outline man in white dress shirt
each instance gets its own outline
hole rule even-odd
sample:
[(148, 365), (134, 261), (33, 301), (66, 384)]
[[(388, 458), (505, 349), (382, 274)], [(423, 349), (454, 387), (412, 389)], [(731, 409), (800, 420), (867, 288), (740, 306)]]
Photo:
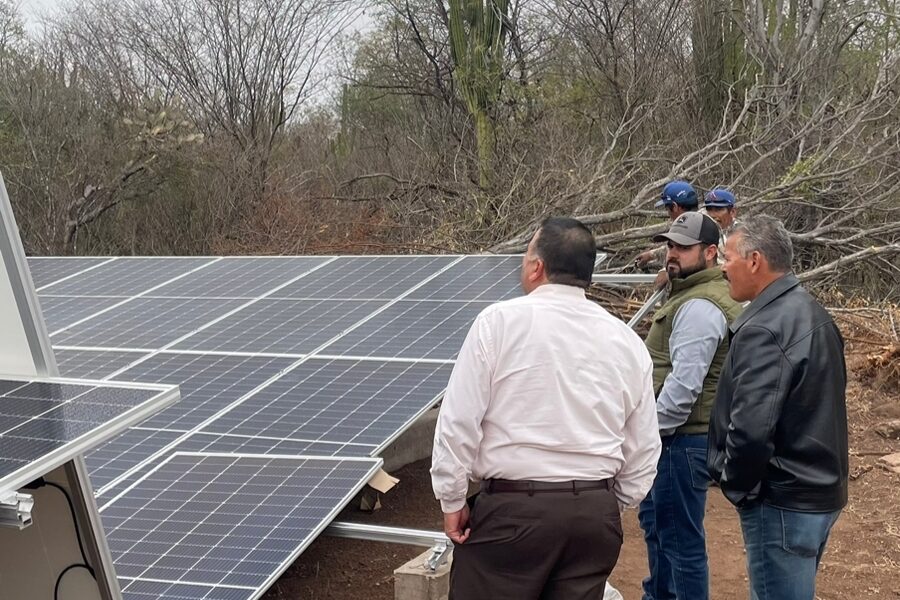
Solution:
[[(445, 531), (455, 544), (450, 587), (450, 600), (554, 600), (600, 599), (623, 542), (619, 508), (639, 504), (654, 480), (660, 449), (652, 375), (652, 362), (642, 341), (627, 325), (584, 296), (591, 279), (596, 252), (592, 233), (575, 219), (553, 218), (544, 222), (529, 244), (520, 277), (526, 296), (492, 305), (477, 317), (462, 347), (446, 391), (435, 434), (432, 470), (433, 487), (444, 513)], [(469, 480), (482, 482), (471, 510), (466, 498)]]

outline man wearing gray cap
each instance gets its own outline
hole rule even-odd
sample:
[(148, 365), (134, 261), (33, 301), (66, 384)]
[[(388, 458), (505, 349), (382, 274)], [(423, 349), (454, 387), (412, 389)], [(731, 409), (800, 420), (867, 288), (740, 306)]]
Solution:
[(667, 249), (665, 265), (669, 280), (669, 299), (655, 315), (645, 343), (653, 361), (653, 380), (662, 448), (653, 488), (640, 506), (639, 517), (647, 545), (650, 575), (643, 583), (643, 600), (709, 600), (708, 571), (703, 520), (709, 479), (706, 466), (707, 431), (718, 378), (729, 348), (728, 325), (741, 313), (741, 306), (730, 297), (728, 286), (716, 264), (719, 228), (711, 218), (697, 212), (687, 212), (675, 218), (668, 232), (654, 237), (653, 242), (666, 242)]

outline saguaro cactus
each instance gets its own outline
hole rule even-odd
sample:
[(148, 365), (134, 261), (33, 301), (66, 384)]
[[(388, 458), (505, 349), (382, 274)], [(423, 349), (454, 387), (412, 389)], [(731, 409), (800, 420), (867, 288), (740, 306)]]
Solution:
[(453, 78), (474, 121), (478, 156), (479, 184), (483, 190), (489, 185), (491, 177), (491, 166), (495, 142), (492, 118), (492, 111), (499, 97), (502, 83), (503, 63), (508, 27), (509, 0), (449, 0), (448, 22), (454, 66)]

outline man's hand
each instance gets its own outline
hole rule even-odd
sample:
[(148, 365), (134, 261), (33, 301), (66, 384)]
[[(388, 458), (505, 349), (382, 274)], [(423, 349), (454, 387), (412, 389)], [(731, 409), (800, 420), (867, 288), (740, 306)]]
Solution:
[(468, 526), (470, 512), (467, 504), (461, 510), (451, 513), (444, 513), (444, 530), (446, 534), (454, 543), (461, 544), (465, 542), (470, 536), (471, 530)]
[(636, 266), (641, 267), (646, 265), (654, 259), (655, 250), (647, 250), (638, 255), (635, 261)]

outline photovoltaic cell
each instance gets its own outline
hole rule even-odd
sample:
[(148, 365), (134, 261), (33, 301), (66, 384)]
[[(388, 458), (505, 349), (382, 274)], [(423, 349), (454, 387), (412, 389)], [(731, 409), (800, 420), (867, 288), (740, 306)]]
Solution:
[(166, 461), (128, 492), (102, 508), (102, 518), (117, 572), (122, 578), (218, 587), (246, 587), (246, 599), (257, 597), (263, 587), (274, 580), (353, 496), (380, 466), (380, 459), (356, 459), (301, 458), (176, 454)]
[(116, 376), (116, 380), (180, 385), (181, 401), (142, 422), (143, 427), (159, 429), (190, 430), (289, 366), (296, 359), (262, 357), (160, 353)]
[(451, 300), (475, 300), (495, 302), (521, 296), (520, 273), (522, 262), (522, 256), (469, 256), (463, 260), (410, 294), (406, 299)]
[(434, 405), (448, 382), (451, 365), (397, 362), (326, 360), (308, 360), (205, 427), (204, 432), (340, 443), (350, 442), (380, 446), (424, 411)]
[(133, 296), (144, 292), (167, 281), (211, 262), (210, 258), (126, 258), (117, 259), (85, 273), (81, 276), (50, 285), (42, 290), (44, 294), (78, 296)]
[(331, 259), (327, 257), (229, 257), (218, 261), (190, 276), (168, 284), (152, 292), (152, 296), (169, 297), (234, 297), (255, 298), (305, 273)]
[(123, 298), (89, 297), (59, 296), (40, 296), (39, 301), (48, 332), (52, 332), (63, 328), (123, 301)]
[(53, 335), (52, 340), (55, 345), (73, 345), (91, 347), (149, 349), (159, 348), (183, 336), (220, 317), (246, 301), (240, 300), (163, 298), (136, 298), (124, 304)]
[(263, 299), (197, 333), (173, 346), (174, 350), (185, 350), (296, 354), (307, 354), (367, 316), (384, 303), (380, 302), (313, 300), (279, 300)]
[(53, 349), (60, 375), (64, 377), (88, 379), (102, 379), (127, 366), (146, 355), (141, 352)]
[(110, 423), (125, 421), (123, 427), (154, 399), (162, 401), (166, 395), (174, 400), (174, 395), (161, 390), (137, 389), (80, 384), (67, 384), (47, 382), (18, 382), (5, 380), (0, 383), (0, 473), (0, 489), (6, 489), (15, 484), (25, 483), (29, 474), (22, 472), (39, 460), (52, 461), (54, 456), (64, 461), (87, 440), (94, 437), (100, 438), (116, 429)]
[(342, 257), (311, 274), (289, 285), (273, 294), (271, 298), (356, 299), (394, 299), (459, 258), (455, 256), (397, 256), (395, 257)]
[(36, 289), (53, 283), (59, 280), (81, 272), (96, 265), (109, 261), (113, 257), (28, 257), (27, 263)]
[(401, 300), (323, 349), (320, 353), (326, 355), (424, 359), (451, 359), (455, 358), (476, 316), (491, 303), (481, 302), (418, 302)]

